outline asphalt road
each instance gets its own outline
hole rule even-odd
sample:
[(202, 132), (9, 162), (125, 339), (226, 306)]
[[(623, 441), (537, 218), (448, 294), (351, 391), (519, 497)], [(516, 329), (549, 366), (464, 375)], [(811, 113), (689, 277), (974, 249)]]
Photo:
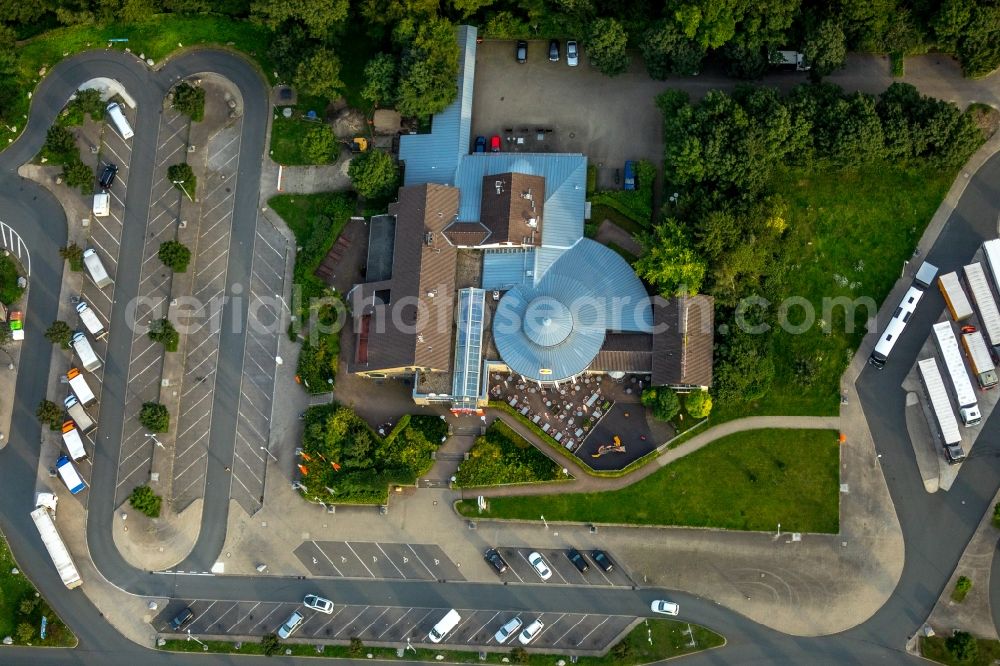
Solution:
[[(49, 193), (16, 176), (16, 166), (32, 158), (43, 143), (45, 132), (77, 84), (98, 75), (118, 78), (136, 99), (139, 107), (121, 257), (138, 257), (148, 199), (159, 103), (173, 78), (202, 71), (217, 71), (241, 87), (245, 101), (244, 144), (229, 270), (231, 283), (248, 284), (260, 165), (267, 111), (264, 85), (251, 66), (229, 52), (200, 51), (174, 59), (157, 75), (126, 54), (100, 51), (82, 54), (57, 65), (34, 94), (31, 119), (22, 137), (0, 155), (0, 218), (15, 227), (32, 250), (33, 262), (31, 309), (20, 365), (34, 371), (18, 373), (14, 420), (9, 444), (0, 456), (0, 523), (22, 567), (81, 640), (77, 650), (46, 650), (46, 664), (231, 664), (239, 659), (231, 656), (183, 656), (152, 652), (127, 641), (110, 627), (83, 594), (63, 588), (29, 519), (41, 429), (32, 411), (45, 392), (50, 349), (42, 334), (43, 323), (55, 318), (62, 263), (56, 250), (65, 242), (65, 217)], [(906, 562), (900, 583), (890, 601), (868, 622), (841, 635), (812, 639), (789, 637), (761, 626), (711, 602), (676, 593), (669, 595), (682, 604), (682, 617), (708, 626), (726, 635), (728, 647), (688, 658), (691, 663), (790, 664), (871, 664), (910, 661), (901, 648), (929, 612), (996, 489), (1000, 472), (997, 417), (989, 420), (979, 443), (950, 493), (925, 494), (903, 426), (903, 393), (898, 387), (944, 303), (935, 289), (929, 291), (884, 372), (866, 371), (858, 382), (869, 420), (906, 538)], [(295, 578), (194, 576), (153, 574), (131, 568), (118, 554), (109, 535), (130, 338), (123, 309), (137, 288), (139, 266), (125, 259), (119, 269), (105, 379), (102, 438), (98, 443), (87, 530), (92, 557), (102, 574), (129, 593), (166, 596), (280, 601), (300, 599), (306, 592), (318, 592), (341, 603), (590, 612), (642, 615), (660, 591), (556, 586), (515, 586), (409, 581), (304, 580)], [(202, 533), (193, 553), (179, 569), (207, 571), (222, 547), (228, 509), (229, 483), (222, 466), (232, 459), (234, 432), (244, 330), (223, 333)], [(997, 156), (978, 172), (929, 258), (945, 271), (965, 263), (983, 238), (994, 236), (1000, 193), (1000, 160)], [(36, 663), (38, 651), (14, 648), (4, 650), (4, 664)], [(227, 321), (241, 308), (245, 319), (245, 301), (227, 305)]]

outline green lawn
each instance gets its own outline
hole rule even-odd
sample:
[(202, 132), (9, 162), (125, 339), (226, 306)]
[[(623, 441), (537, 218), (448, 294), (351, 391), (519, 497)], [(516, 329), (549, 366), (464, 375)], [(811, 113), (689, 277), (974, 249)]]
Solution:
[[(579, 666), (637, 666), (717, 647), (726, 644), (722, 636), (703, 627), (682, 622), (656, 619), (640, 623), (616, 646), (604, 657), (579, 657)], [(370, 653), (376, 661), (437, 661), (437, 655), (444, 655), (444, 663), (486, 664), (517, 663), (533, 666), (550, 666), (557, 661), (555, 654), (526, 654), (523, 660), (516, 661), (511, 658), (511, 651), (488, 652), (485, 660), (480, 660), (477, 652), (425, 649), (407, 650), (403, 659), (397, 658), (395, 649), (363, 646), (353, 651), (350, 646), (325, 646), (318, 652), (315, 645), (293, 644), (282, 644), (278, 654), (283, 655), (285, 649), (290, 649), (293, 656), (309, 656), (331, 658), (361, 658)], [(232, 643), (221, 641), (204, 641), (210, 652), (232, 654), (262, 654), (260, 643), (243, 643), (238, 651)], [(162, 650), (182, 652), (203, 652), (202, 646), (196, 642), (177, 639), (167, 640)], [(696, 646), (689, 647), (690, 638), (684, 633), (690, 625)]]
[[(332, 136), (332, 129), (321, 120), (324, 116), (327, 102), (321, 98), (300, 96), (298, 103), (293, 108), (293, 116), (287, 119), (278, 109), (273, 118), (270, 148), (270, 157), (277, 163), (288, 166), (309, 165), (318, 163), (308, 157), (304, 149), (307, 133), (313, 128), (319, 126), (327, 126)], [(330, 163), (337, 160), (339, 149), (330, 154), (330, 159), (320, 163)], [(320, 119), (314, 120), (307, 119), (306, 114), (314, 110)]]
[(24, 290), (18, 285), (18, 281), (20, 274), (17, 264), (13, 258), (9, 256), (0, 255), (0, 302), (8, 306), (17, 302), (23, 294)]
[(921, 653), (926, 659), (951, 666), (990, 666), (1000, 660), (1000, 641), (977, 638), (978, 654), (975, 659), (967, 661), (958, 661), (949, 653), (945, 646), (946, 636), (935, 636), (933, 637), (921, 637), (920, 642)]
[[(58, 647), (76, 646), (76, 638), (44, 600), (40, 598), (34, 586), (22, 573), (15, 574), (11, 571), (18, 566), (13, 557), (4, 538), (0, 538), (0, 636), (12, 636), (17, 644), (22, 645), (26, 643), (20, 639), (17, 629), (20, 624), (25, 623), (34, 628), (34, 636), (27, 644)], [(47, 617), (47, 634), (45, 640), (38, 639), (41, 619), (43, 615)], [(62, 590), (69, 594), (80, 594), (80, 591), (70, 592)]]
[[(527, 497), (494, 498), (485, 517), (536, 520), (543, 514), (549, 521), (712, 527), (729, 529), (774, 531), (780, 522), (783, 531), (835, 533), (839, 530), (839, 454), (836, 431), (767, 429), (738, 433), (721, 439), (621, 490), (584, 494), (561, 494)], [(458, 506), (463, 515), (479, 515), (474, 501), (465, 501)]]
[[(787, 170), (777, 175), (777, 189), (790, 205), (787, 217), (790, 239), (784, 252), (788, 265), (783, 296), (802, 296), (814, 306), (816, 324), (802, 334), (792, 334), (778, 329), (772, 337), (772, 355), (777, 370), (770, 393), (756, 404), (733, 406), (718, 404), (712, 418), (714, 423), (745, 415), (835, 415), (839, 407), (839, 380), (863, 338), (866, 308), (859, 308), (853, 332), (847, 331), (843, 307), (834, 308), (824, 316), (823, 298), (869, 298), (876, 306), (880, 305), (901, 273), (904, 264), (955, 178), (955, 172), (926, 167), (909, 169), (898, 165), (880, 164), (852, 170)], [(795, 307), (789, 311), (789, 321), (802, 322), (803, 308)], [(822, 319), (831, 325), (831, 334), (825, 334), (818, 324)]]

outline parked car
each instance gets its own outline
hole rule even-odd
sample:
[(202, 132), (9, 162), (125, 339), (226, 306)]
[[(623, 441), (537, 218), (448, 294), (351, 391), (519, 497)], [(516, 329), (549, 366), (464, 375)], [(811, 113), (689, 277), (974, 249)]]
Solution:
[(542, 580), (547, 580), (551, 577), (552, 573), (550, 569), (541, 554), (537, 552), (531, 552), (528, 557), (528, 561)]
[(540, 633), (544, 627), (544, 625), (539, 618), (527, 626), (521, 633), (518, 638), (519, 642), (523, 645), (526, 645), (533, 641)]
[(110, 163), (105, 165), (105, 166), (101, 173), (98, 183), (101, 188), (105, 190), (110, 189), (113, 183), (118, 170), (118, 166)]
[(331, 614), (334, 607), (334, 603), (328, 599), (313, 594), (305, 595), (303, 602), (306, 607), (326, 614)]
[(607, 573), (612, 571), (614, 566), (613, 563), (605, 552), (601, 550), (593, 550), (591, 553), (591, 558), (597, 566)]
[(499, 135), (492, 135), (490, 142), (490, 151), (494, 153), (500, 152), (501, 148), (501, 139)]
[(516, 49), (515, 53), (517, 62), (521, 64), (526, 63), (527, 59), (527, 42), (523, 40), (519, 40), (516, 45)]
[(569, 40), (566, 44), (566, 50), (567, 64), (572, 67), (578, 66), (578, 59), (579, 55), (578, 50), (578, 43), (574, 40)]
[(515, 617), (503, 625), (496, 633), (494, 637), (498, 644), (504, 644), (508, 639), (519, 631), (522, 625), (521, 618)]
[(665, 600), (656, 600), (651, 603), (651, 610), (656, 613), (674, 616), (678, 615), (679, 611), (679, 604)]
[(508, 568), (508, 564), (496, 549), (490, 548), (485, 551), (484, 558), (492, 567), (499, 574), (506, 572)]
[(549, 61), (554, 62), (558, 62), (560, 58), (560, 50), (559, 41), (555, 39), (551, 39), (549, 43)]
[(636, 190), (635, 165), (633, 161), (630, 160), (625, 162), (624, 173), (624, 189), (628, 191)]
[(585, 573), (589, 568), (589, 564), (578, 550), (574, 548), (571, 548), (566, 551), (566, 556), (571, 562), (581, 573)]
[(300, 612), (294, 611), (282, 626), (278, 629), (277, 634), (280, 639), (286, 639), (294, 633), (301, 625), (303, 623), (304, 617)]
[(195, 618), (195, 614), (190, 607), (186, 607), (173, 617), (170, 623), (170, 628), (175, 631), (179, 630), (183, 627), (191, 622)]
[(476, 136), (474, 151), (476, 153), (485, 153), (486, 140), (485, 136)]

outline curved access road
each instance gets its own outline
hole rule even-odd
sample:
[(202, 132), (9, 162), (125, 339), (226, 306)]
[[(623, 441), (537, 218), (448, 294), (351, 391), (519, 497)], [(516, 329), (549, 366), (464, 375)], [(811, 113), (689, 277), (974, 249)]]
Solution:
[[(35, 92), (30, 122), (21, 138), (0, 156), (0, 217), (19, 232), (33, 252), (32, 312), (23, 349), (18, 379), (14, 422), (9, 445), (0, 455), (0, 523), (26, 572), (81, 639), (77, 650), (45, 650), (46, 664), (231, 664), (242, 657), (163, 654), (132, 644), (112, 629), (80, 591), (67, 592), (57, 577), (29, 518), (41, 432), (32, 408), (44, 395), (50, 352), (40, 324), (55, 317), (62, 266), (57, 250), (66, 238), (64, 213), (47, 192), (15, 175), (17, 166), (33, 157), (44, 141), (45, 132), (77, 84), (99, 75), (119, 79), (139, 103), (129, 188), (104, 392), (104, 425), (95, 457), (87, 534), (93, 561), (103, 575), (128, 593), (161, 596), (292, 601), (315, 591), (344, 603), (480, 608), (520, 608), (539, 611), (587, 609), (591, 612), (645, 614), (649, 601), (661, 591), (394, 581), (315, 580), (264, 577), (159, 575), (133, 569), (117, 553), (111, 539), (112, 502), (127, 374), (129, 332), (123, 309), (136, 291), (141, 253), (160, 102), (170, 82), (188, 74), (212, 70), (228, 78), (241, 89), (245, 104), (243, 150), (247, 156), (262, 156), (268, 108), (263, 84), (250, 64), (227, 52), (201, 51), (174, 58), (155, 74), (126, 54), (102, 51), (80, 54), (57, 65)], [(694, 663), (787, 664), (855, 664), (896, 663), (911, 660), (901, 648), (931, 608), (997, 486), (999, 420), (994, 418), (950, 493), (924, 494), (906, 437), (899, 385), (943, 304), (932, 289), (884, 373), (865, 372), (857, 382), (906, 538), (907, 554), (903, 575), (890, 601), (865, 624), (841, 634), (819, 638), (792, 637), (767, 629), (712, 602), (671, 592), (683, 604), (684, 616), (723, 633), (729, 641), (726, 648), (688, 658)], [(232, 458), (232, 428), (221, 416), (234, 413), (242, 360), (233, 349), (242, 347), (241, 334), (225, 332), (221, 344), (218, 385), (202, 532), (186, 565), (188, 570), (209, 568), (224, 540), (229, 489), (223, 466)], [(929, 258), (946, 270), (965, 263), (981, 239), (994, 234), (1000, 197), (1000, 158), (993, 158), (976, 174)], [(248, 276), (261, 160), (242, 159), (229, 272), (231, 284)], [(4, 648), (4, 664), (33, 664), (39, 659), (37, 650)]]

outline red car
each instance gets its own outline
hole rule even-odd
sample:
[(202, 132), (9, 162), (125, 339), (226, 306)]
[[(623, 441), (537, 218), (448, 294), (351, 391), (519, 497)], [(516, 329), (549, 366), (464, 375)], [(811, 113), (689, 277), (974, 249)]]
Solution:
[(499, 135), (495, 135), (491, 137), (490, 144), (490, 148), (491, 152), (501, 152), (501, 139)]

